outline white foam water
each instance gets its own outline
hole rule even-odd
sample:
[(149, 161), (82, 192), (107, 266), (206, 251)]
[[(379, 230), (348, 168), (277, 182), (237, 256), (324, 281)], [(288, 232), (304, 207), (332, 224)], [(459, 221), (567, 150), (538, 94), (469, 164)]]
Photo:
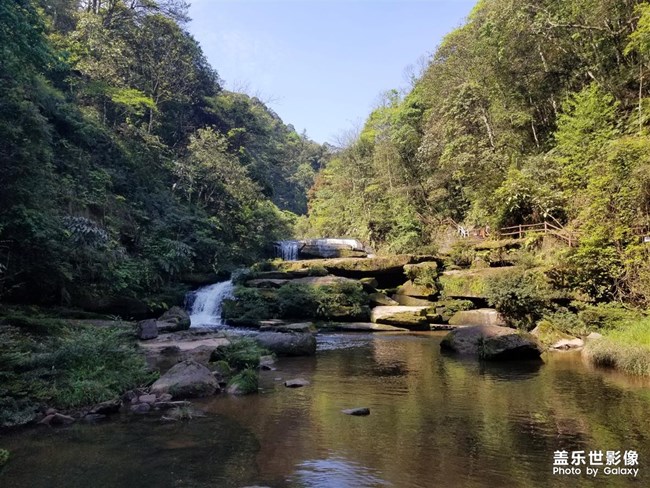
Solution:
[(194, 299), (190, 311), (191, 327), (211, 327), (224, 325), (221, 315), (222, 311), (222, 303), (225, 298), (232, 298), (234, 286), (232, 280), (228, 280), (201, 288), (196, 291), (194, 295)]

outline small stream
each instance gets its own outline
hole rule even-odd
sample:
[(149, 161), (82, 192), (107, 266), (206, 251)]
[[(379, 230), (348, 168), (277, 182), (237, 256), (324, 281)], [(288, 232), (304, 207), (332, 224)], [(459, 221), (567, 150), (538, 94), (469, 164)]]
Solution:
[[(650, 387), (648, 380), (588, 369), (576, 353), (546, 354), (543, 363), (482, 363), (441, 354), (438, 346), (443, 333), (413, 334), (344, 334), (319, 336), (319, 351), (316, 357), (279, 360), (276, 371), (261, 372), (261, 394), (245, 397), (218, 396), (195, 403), (207, 416), (184, 422), (164, 423), (156, 416), (135, 418), (126, 416), (98, 425), (75, 425), (69, 428), (35, 428), (16, 432), (0, 439), (1, 446), (12, 451), (11, 461), (0, 476), (2, 488), (111, 488), (115, 487), (188, 488), (267, 486), (276, 488), (311, 487), (386, 487), (409, 488), (440, 487), (606, 487), (649, 486), (650, 482)], [(640, 471), (637, 479), (626, 476), (561, 476), (552, 474), (554, 450), (638, 450)], [(286, 389), (281, 382), (294, 377), (308, 378), (312, 385), (298, 389)], [(339, 410), (359, 406), (370, 407), (370, 417), (350, 417)]]

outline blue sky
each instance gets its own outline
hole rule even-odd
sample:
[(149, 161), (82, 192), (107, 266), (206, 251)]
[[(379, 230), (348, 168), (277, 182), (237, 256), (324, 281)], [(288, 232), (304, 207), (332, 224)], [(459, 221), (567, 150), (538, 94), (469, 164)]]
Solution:
[(445, 34), (459, 26), (477, 0), (192, 0), (189, 30), (200, 43), (209, 61), (225, 82), (226, 88), (257, 95), (271, 106), (286, 123), (291, 123), (300, 132), (305, 129), (309, 137), (319, 142), (335, 142), (339, 134), (362, 123), (376, 105), (381, 93), (391, 89), (408, 87), (408, 65), (417, 68), (419, 61), (433, 52)]

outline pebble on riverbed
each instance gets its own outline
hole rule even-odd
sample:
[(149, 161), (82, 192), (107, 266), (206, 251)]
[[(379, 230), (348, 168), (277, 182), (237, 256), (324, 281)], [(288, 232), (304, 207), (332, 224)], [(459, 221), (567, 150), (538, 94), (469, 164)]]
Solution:
[(357, 408), (345, 409), (341, 412), (347, 415), (358, 416), (366, 416), (370, 415), (370, 409), (366, 407), (359, 407), (361, 408)]

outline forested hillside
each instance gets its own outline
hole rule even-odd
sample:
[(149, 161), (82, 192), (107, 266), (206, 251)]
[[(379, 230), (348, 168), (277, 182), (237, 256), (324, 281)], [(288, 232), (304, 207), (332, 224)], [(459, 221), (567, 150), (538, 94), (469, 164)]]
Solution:
[(258, 258), (272, 239), (289, 236), (295, 215), (306, 212), (306, 191), (331, 151), (298, 134), (258, 99), (224, 90), (216, 70), (209, 65), (196, 41), (186, 32), (187, 4), (178, 0), (0, 0), (0, 300), (72, 305), (109, 310), (118, 301), (139, 296), (152, 308), (182, 292), (175, 284), (192, 274), (224, 271)]
[(548, 221), (579, 237), (579, 245), (566, 251), (555, 265), (555, 278), (597, 300), (623, 299), (647, 306), (650, 296), (648, 248), (640, 242), (650, 223), (650, 79), (650, 3), (636, 0), (481, 0), (463, 26), (446, 36), (410, 92), (403, 96), (391, 91), (369, 117), (357, 138), (320, 173), (310, 196), (309, 232), (320, 235), (360, 237), (380, 249), (401, 253), (434, 248), (450, 222), (495, 230), (507, 226)]

